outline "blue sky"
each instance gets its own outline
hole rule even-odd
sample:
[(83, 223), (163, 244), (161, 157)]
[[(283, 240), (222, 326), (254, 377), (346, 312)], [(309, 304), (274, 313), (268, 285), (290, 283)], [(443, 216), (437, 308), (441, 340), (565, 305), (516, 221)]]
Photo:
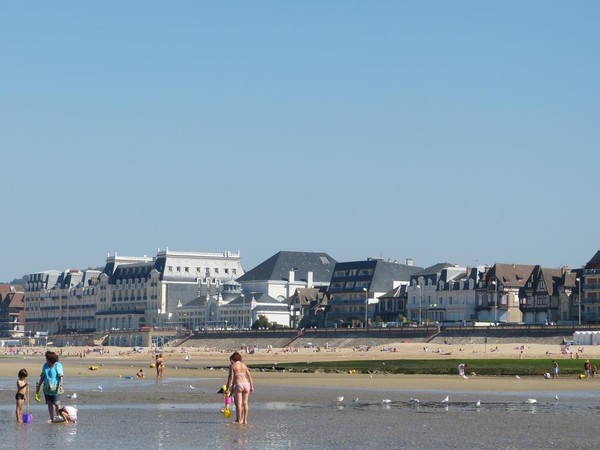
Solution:
[(467, 265), (501, 262), (580, 267), (598, 250), (597, 172), (600, 113), (599, 85), (600, 3), (595, 1), (558, 1), (497, 2), (441, 1), (316, 1), (294, 2), (256, 1), (204, 2), (199, 1), (7, 2), (0, 3), (0, 146), (3, 173), (0, 282), (41, 270), (103, 266), (107, 254), (154, 255), (157, 249), (212, 252), (240, 249), (246, 271), (280, 250), (323, 251), (340, 261), (378, 256), (427, 266), (441, 261)]

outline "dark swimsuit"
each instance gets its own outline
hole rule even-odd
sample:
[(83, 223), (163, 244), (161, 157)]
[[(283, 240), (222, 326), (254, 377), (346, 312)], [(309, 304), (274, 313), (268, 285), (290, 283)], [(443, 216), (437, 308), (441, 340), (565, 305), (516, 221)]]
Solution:
[(20, 393), (17, 393), (15, 397), (17, 401), (18, 400), (23, 400), (25, 399), (25, 395)]

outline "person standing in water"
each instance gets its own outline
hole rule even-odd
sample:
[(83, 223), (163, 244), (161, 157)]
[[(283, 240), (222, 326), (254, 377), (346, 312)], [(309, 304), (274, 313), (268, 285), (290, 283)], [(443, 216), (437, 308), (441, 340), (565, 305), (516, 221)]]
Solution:
[(26, 380), (28, 373), (26, 369), (21, 369), (18, 374), (16, 399), (16, 412), (15, 410), (17, 421), (18, 423), (22, 423), (22, 408), (24, 403), (27, 399), (26, 394), (26, 389), (29, 384)]
[(164, 362), (162, 353), (158, 353), (155, 360), (155, 365), (157, 374), (157, 378), (162, 378), (163, 376), (164, 366)]
[(230, 369), (226, 389), (226, 393), (233, 393), (236, 410), (236, 422), (240, 424), (247, 424), (248, 419), (249, 399), (249, 394), (254, 392), (253, 381), (248, 367), (243, 363), (241, 354), (236, 351), (230, 356)]
[(60, 416), (59, 410), (61, 405), (60, 401), (60, 397), (63, 391), (63, 385), (64, 373), (62, 365), (59, 361), (59, 357), (55, 352), (47, 351), (45, 355), (46, 361), (43, 366), (39, 381), (36, 384), (36, 396), (43, 384), (43, 390), (51, 422), (54, 418), (54, 416)]

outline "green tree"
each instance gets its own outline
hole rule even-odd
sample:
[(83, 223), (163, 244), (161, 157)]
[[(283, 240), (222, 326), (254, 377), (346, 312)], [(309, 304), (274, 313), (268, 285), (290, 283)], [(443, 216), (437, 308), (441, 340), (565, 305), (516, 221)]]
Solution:
[(266, 316), (262, 315), (259, 315), (258, 319), (254, 322), (251, 328), (254, 330), (261, 328), (264, 328), (269, 329), (271, 325)]

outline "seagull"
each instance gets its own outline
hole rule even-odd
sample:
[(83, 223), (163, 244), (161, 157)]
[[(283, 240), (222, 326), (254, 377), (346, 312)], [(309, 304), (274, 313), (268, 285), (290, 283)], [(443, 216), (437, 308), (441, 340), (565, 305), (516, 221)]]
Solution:
[(536, 399), (530, 398), (527, 401), (527, 403), (532, 404), (538, 403)]
[(477, 401), (475, 404), (476, 407), (480, 407), (481, 406), (481, 402), (482, 401), (478, 400)]
[(382, 403), (386, 404), (390, 404), (391, 403), (391, 399), (384, 399), (383, 398)]
[(191, 390), (195, 390), (197, 388), (193, 387), (195, 386), (189, 385), (189, 387)]
[(461, 376), (466, 380), (468, 380), (468, 377), (465, 375)]
[(68, 397), (66, 398), (71, 399), (75, 399), (77, 398), (77, 394), (75, 393), (71, 394), (66, 396)]
[(517, 379), (520, 379), (520, 376), (519, 375), (515, 375), (516, 380)]
[(555, 399), (558, 403), (559, 399), (558, 395), (555, 395)]
[(446, 396), (442, 401), (442, 403), (448, 403), (449, 401), (449, 396)]
[(354, 403), (358, 403), (359, 402), (359, 398), (358, 397), (354, 399), (353, 402)]
[(103, 390), (102, 386), (99, 385), (98, 388), (99, 391), (102, 392), (103, 392)]
[(340, 397), (337, 397), (335, 401), (338, 403), (339, 403), (343, 402), (344, 398), (343, 396), (338, 396)]
[(410, 401), (412, 403), (416, 403), (414, 404), (420, 403), (420, 400), (415, 398), (411, 398)]

